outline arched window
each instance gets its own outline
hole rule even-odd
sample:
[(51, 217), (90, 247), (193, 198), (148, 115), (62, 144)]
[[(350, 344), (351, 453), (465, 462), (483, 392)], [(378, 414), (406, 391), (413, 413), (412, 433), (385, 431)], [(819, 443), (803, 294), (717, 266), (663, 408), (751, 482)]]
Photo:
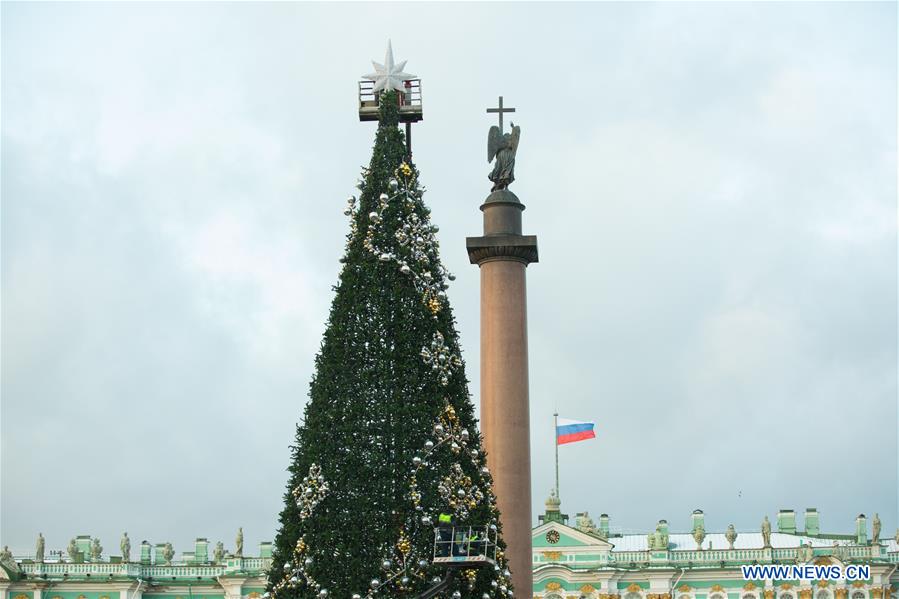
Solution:
[(828, 590), (824, 589), (820, 589), (816, 595), (816, 599), (831, 599), (831, 594)]
[(624, 599), (642, 599), (642, 595), (638, 592), (634, 591), (630, 591), (632, 592), (629, 592), (624, 595)]
[(710, 595), (709, 599), (726, 599), (724, 595), (720, 593), (715, 593), (711, 595)]
[(852, 593), (851, 598), (852, 599), (866, 599), (866, 593), (860, 590), (857, 590)]
[(742, 596), (742, 599), (757, 599), (756, 595), (751, 593), (747, 593)]
[(778, 597), (778, 599), (795, 599), (793, 593), (789, 592), (781, 592)]

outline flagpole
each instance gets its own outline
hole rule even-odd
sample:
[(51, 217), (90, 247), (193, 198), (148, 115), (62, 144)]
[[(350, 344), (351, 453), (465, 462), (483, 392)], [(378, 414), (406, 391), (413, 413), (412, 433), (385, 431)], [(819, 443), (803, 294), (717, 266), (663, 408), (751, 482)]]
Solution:
[(558, 413), (554, 413), (554, 427), (553, 436), (555, 444), (555, 476), (556, 498), (560, 500), (559, 483), (559, 471), (558, 448)]

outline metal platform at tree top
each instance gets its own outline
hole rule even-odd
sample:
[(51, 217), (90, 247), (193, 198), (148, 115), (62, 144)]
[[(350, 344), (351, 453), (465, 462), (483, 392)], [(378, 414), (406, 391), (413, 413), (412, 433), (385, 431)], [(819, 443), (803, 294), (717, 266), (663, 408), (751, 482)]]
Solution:
[[(411, 79), (404, 81), (405, 92), (397, 92), (397, 99), (399, 107), (399, 121), (405, 123), (412, 123), (421, 121), (423, 117), (421, 94), (421, 79)], [(374, 91), (375, 81), (363, 80), (358, 82), (359, 121), (377, 121), (379, 117), (379, 94)]]

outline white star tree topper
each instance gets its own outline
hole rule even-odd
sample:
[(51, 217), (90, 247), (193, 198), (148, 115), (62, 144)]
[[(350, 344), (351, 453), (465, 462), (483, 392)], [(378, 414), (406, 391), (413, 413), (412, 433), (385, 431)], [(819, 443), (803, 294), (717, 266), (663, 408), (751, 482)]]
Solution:
[(376, 82), (373, 90), (375, 93), (385, 90), (391, 89), (403, 92), (405, 91), (404, 82), (409, 79), (413, 79), (417, 76), (402, 71), (407, 61), (403, 61), (395, 65), (391, 42), (389, 40), (385, 57), (385, 62), (383, 65), (373, 61), (372, 62), (376, 72), (362, 76), (365, 79)]

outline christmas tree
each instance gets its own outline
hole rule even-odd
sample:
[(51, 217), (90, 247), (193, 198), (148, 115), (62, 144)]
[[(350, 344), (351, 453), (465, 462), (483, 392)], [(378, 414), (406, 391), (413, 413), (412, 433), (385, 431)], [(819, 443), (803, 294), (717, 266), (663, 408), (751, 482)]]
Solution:
[(440, 263), (435, 232), (415, 167), (407, 156), (404, 136), (398, 127), (397, 93), (388, 90), (379, 96), (380, 119), (370, 165), (363, 172), (359, 198), (351, 197), (344, 212), (351, 221), (341, 273), (315, 368), (303, 421), (297, 429), (267, 594), (277, 599), (309, 598), (414, 597), (440, 580), (445, 570), (431, 563), (438, 515), (451, 513), (459, 524), (485, 527), (496, 541), (496, 564), (463, 570), (445, 591), (455, 597), (505, 598), (512, 595), (495, 498), (468, 391), (455, 323), (446, 293), (451, 276)]

